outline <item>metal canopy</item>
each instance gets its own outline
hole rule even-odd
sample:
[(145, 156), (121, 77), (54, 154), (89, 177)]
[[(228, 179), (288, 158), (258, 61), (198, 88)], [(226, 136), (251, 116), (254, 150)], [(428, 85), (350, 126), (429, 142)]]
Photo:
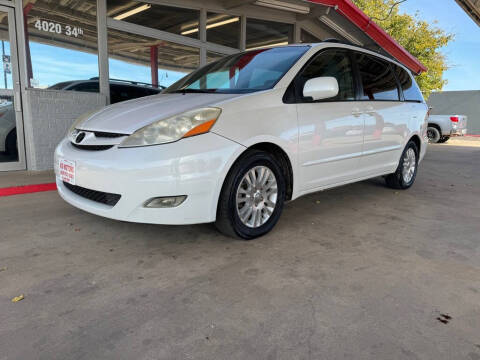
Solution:
[(455, 0), (476, 23), (480, 26), (480, 0)]
[[(198, 67), (202, 47), (204, 52), (226, 54), (238, 51), (245, 46), (245, 23), (241, 26), (243, 32), (239, 37), (244, 43), (234, 47), (208, 43), (200, 40), (201, 31), (183, 35), (183, 31), (200, 27), (201, 18), (199, 9), (191, 9), (181, 1), (159, 1), (107, 0), (109, 57), (121, 60), (149, 66), (152, 60), (151, 47), (158, 47), (159, 57), (159, 65), (166, 69), (183, 69), (190, 70)], [(348, 0), (284, 0), (280, 1), (262, 0), (263, 4), (271, 2), (281, 5), (274, 9), (261, 4), (256, 0), (206, 0), (197, 4), (207, 6), (209, 10), (204, 13), (206, 25), (211, 16), (235, 17), (251, 23), (259, 19), (281, 23), (290, 24), (294, 30), (288, 39), (279, 37), (278, 41), (300, 42), (300, 31), (307, 31), (319, 39), (334, 38), (370, 49), (395, 58), (417, 73), (425, 70), (425, 68)], [(97, 0), (26, 0), (23, 4), (24, 13), (28, 27), (28, 38), (32, 41), (54, 46), (97, 54)], [(84, 30), (81, 37), (74, 37), (38, 30), (32, 24), (39, 19), (76, 26)], [(249, 31), (247, 37), (251, 47), (264, 45), (268, 31)], [(119, 21), (113, 18), (128, 10), (149, 3), (153, 4), (148, 10)], [(216, 28), (216, 35), (221, 42), (228, 43), (228, 26)], [(460, 2), (480, 2), (480, 0), (456, 0)], [(185, 6), (181, 11), (173, 6)]]

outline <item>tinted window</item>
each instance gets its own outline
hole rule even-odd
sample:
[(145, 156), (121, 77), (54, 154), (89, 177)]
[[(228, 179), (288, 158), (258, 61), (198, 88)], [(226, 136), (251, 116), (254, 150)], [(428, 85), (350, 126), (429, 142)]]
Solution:
[(111, 104), (132, 99), (137, 97), (132, 90), (132, 87), (127, 86), (123, 85), (111, 84), (110, 87), (110, 92)]
[(136, 86), (125, 85), (119, 84), (110, 84), (110, 101), (112, 104), (115, 103), (128, 100), (137, 98), (151, 95), (159, 93), (160, 89), (159, 90), (153, 89), (143, 88)]
[(68, 82), (61, 82), (56, 84), (49, 87), (48, 88), (48, 89), (57, 90), (62, 90), (66, 87), (72, 84), (74, 82), (70, 81), (66, 81)]
[(305, 82), (310, 79), (318, 77), (334, 77), (337, 79), (339, 86), (339, 93), (336, 97), (328, 100), (340, 101), (353, 100), (355, 99), (355, 93), (352, 68), (350, 59), (347, 52), (339, 50), (328, 50), (316, 56), (310, 64), (309, 63), (298, 78), (296, 85), (297, 89), (302, 93)]
[(67, 90), (79, 91), (88, 92), (98, 92), (99, 90), (99, 83), (97, 82), (83, 82), (85, 83), (80, 83), (71, 87)]
[(360, 53), (356, 53), (356, 58), (363, 88), (362, 100), (382, 100), (399, 101), (399, 94), (396, 79), (393, 71), (389, 63), (368, 55)]
[(416, 83), (409, 74), (405, 70), (398, 66), (395, 66), (396, 75), (401, 85), (405, 101), (414, 101), (423, 102), (423, 97), (421, 92)]

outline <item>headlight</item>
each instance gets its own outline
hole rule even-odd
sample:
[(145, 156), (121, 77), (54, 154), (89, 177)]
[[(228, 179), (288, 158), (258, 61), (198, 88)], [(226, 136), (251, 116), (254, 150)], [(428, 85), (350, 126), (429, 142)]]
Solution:
[(96, 109), (92, 111), (90, 111), (88, 112), (83, 114), (76, 119), (70, 128), (68, 132), (68, 134), (69, 134), (78, 127), (82, 123), (89, 118), (94, 114), (98, 112), (101, 109)]
[(183, 113), (169, 118), (157, 121), (136, 131), (122, 142), (118, 147), (135, 147), (161, 144), (173, 142), (183, 138), (201, 134), (208, 132), (217, 120), (221, 112), (220, 108), (202, 108)]

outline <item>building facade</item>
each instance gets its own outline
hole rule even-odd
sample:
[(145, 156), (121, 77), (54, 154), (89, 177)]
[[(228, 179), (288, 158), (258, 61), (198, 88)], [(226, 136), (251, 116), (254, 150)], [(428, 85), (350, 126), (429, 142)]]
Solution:
[(352, 4), (346, 0), (188, 0), (0, 0), (0, 30), (2, 45), (3, 77), (0, 81), (0, 171), (15, 170), (42, 170), (52, 168), (54, 148), (78, 116), (109, 104), (111, 99), (123, 95), (112, 92), (111, 81), (160, 88), (168, 86), (196, 68), (226, 55), (251, 49), (289, 44), (318, 42), (330, 38), (366, 47), (384, 54), (394, 56), (416, 72), (422, 67)]

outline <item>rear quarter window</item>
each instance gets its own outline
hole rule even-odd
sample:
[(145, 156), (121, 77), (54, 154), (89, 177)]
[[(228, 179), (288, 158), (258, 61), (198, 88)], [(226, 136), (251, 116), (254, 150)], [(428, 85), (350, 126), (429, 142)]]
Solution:
[(423, 96), (418, 86), (407, 71), (400, 67), (395, 64), (395, 71), (403, 92), (405, 102), (406, 101), (422, 102), (424, 101)]

